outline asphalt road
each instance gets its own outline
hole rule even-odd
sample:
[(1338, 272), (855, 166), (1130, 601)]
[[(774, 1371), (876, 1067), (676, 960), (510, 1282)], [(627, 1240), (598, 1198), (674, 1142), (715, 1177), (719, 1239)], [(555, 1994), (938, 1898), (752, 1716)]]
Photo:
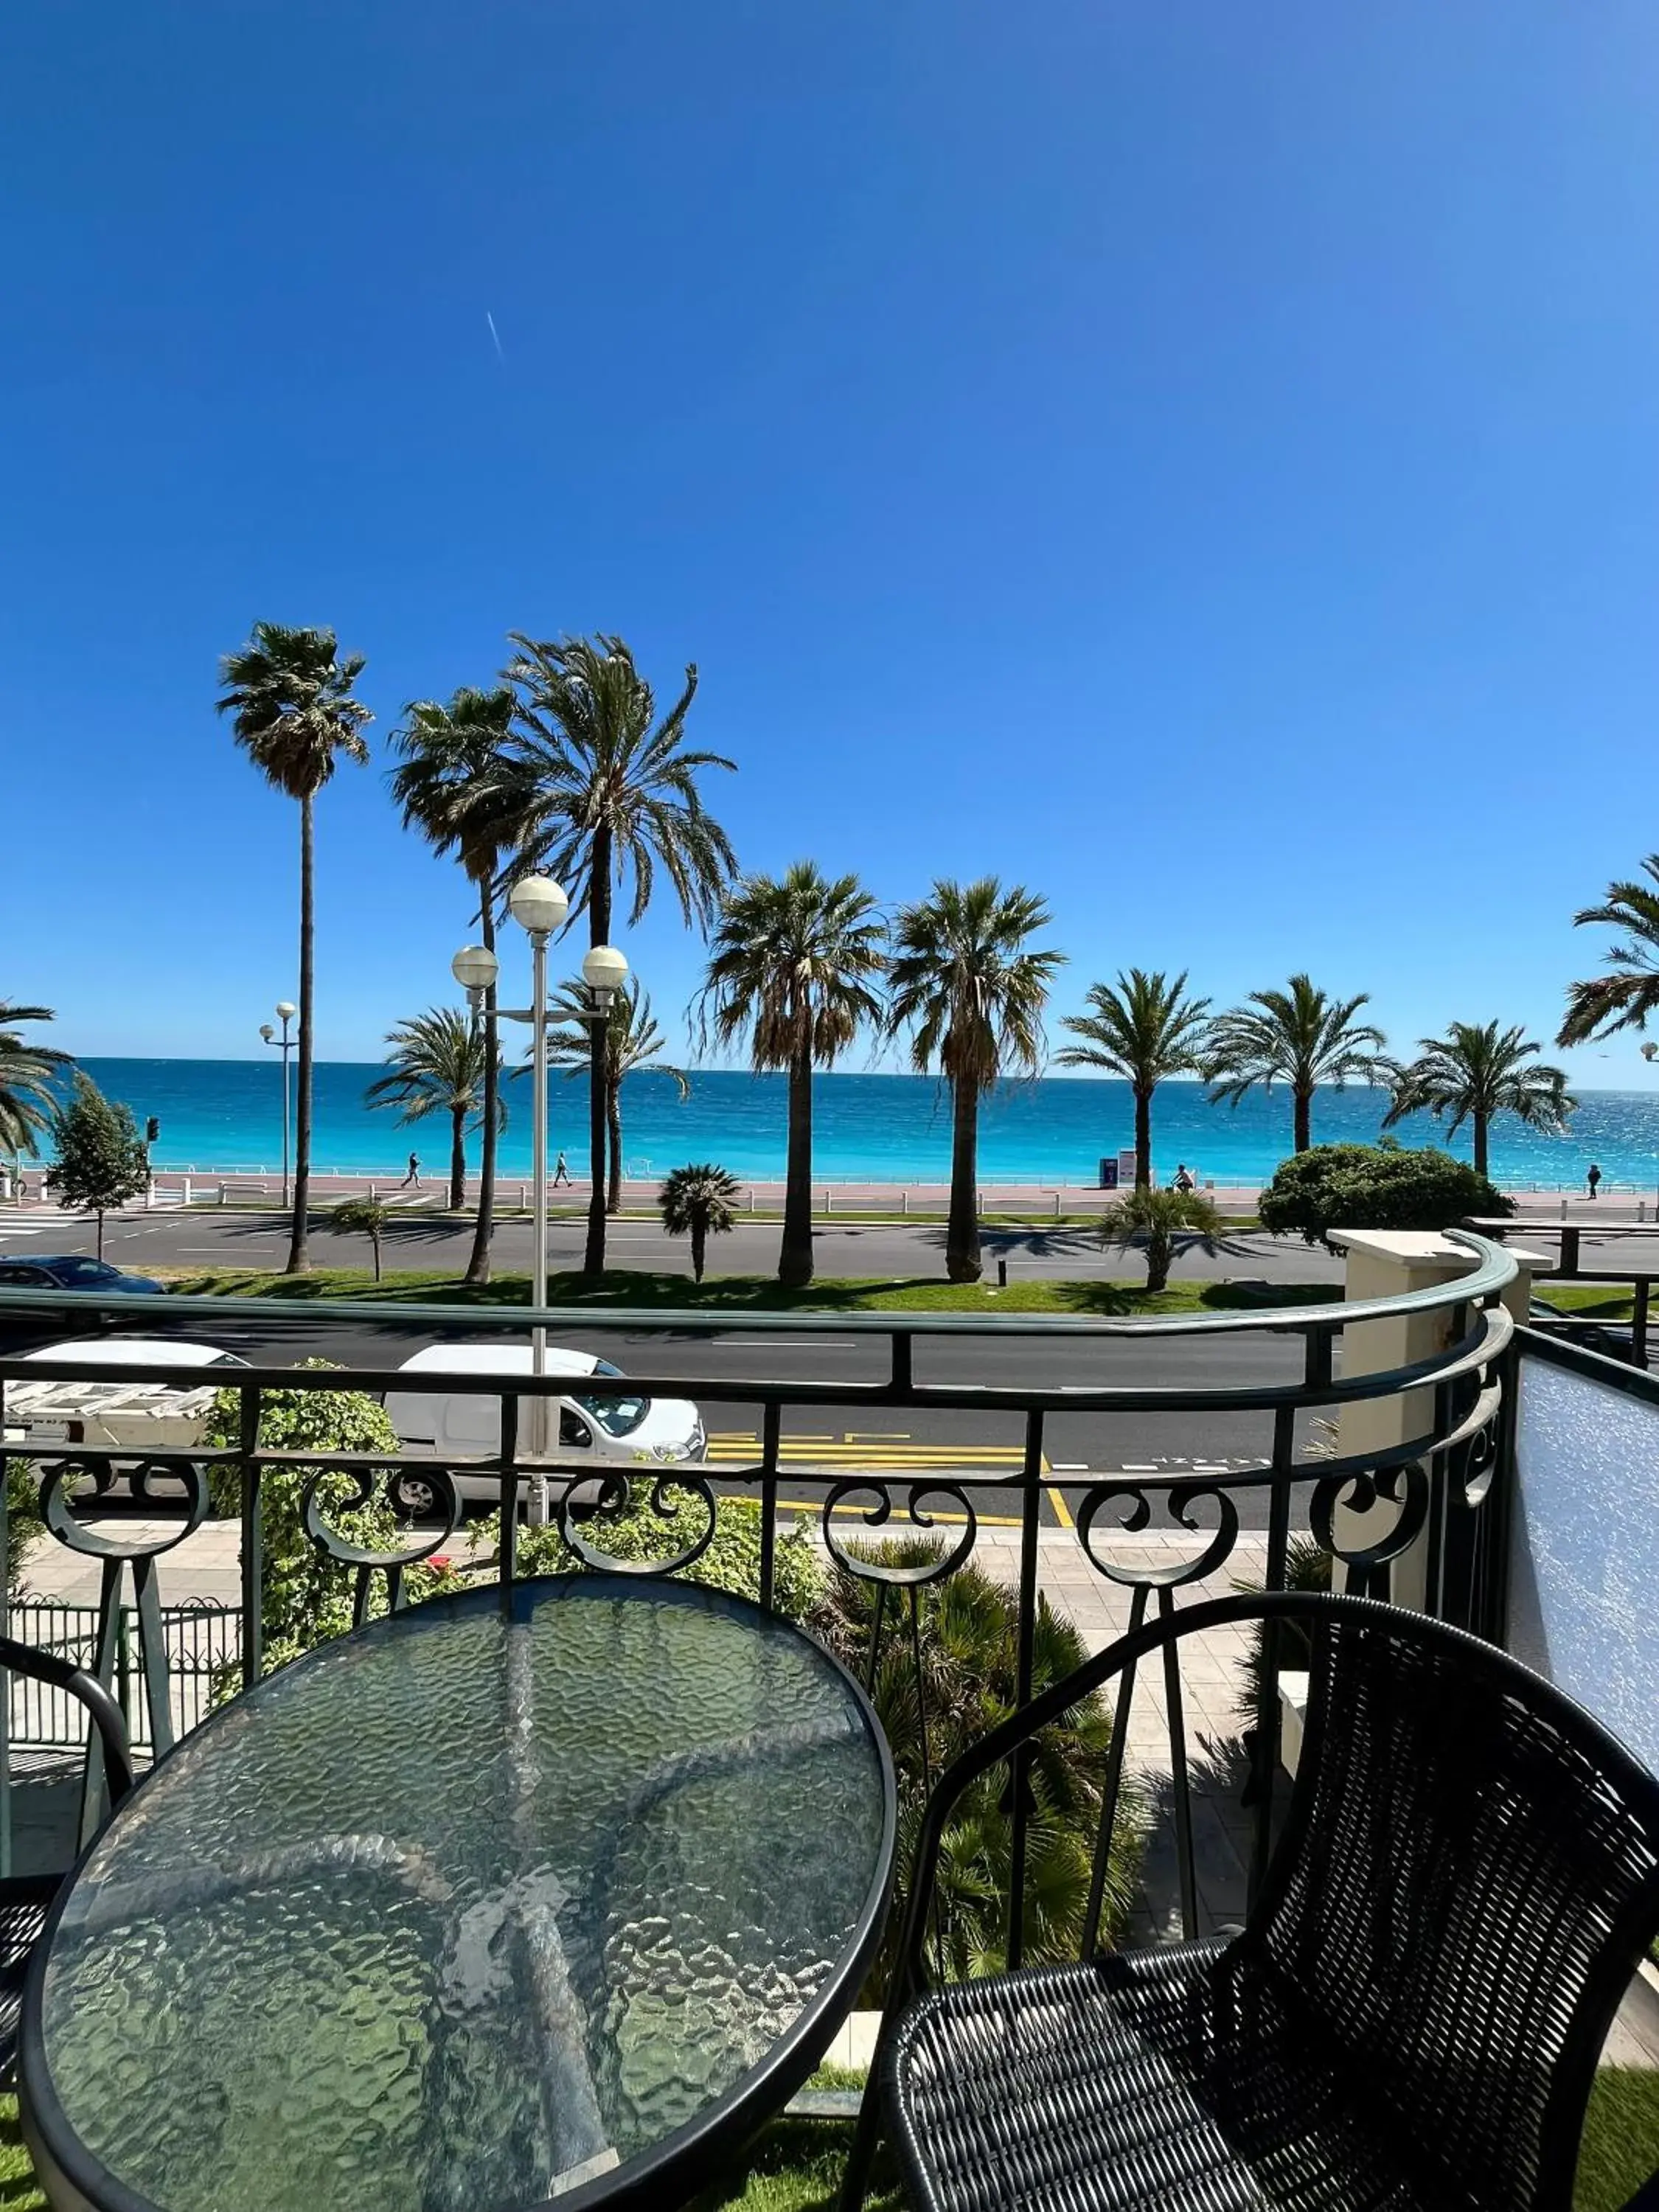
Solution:
[[(106, 1224), (105, 1255), (113, 1264), (139, 1273), (152, 1268), (281, 1267), (288, 1254), (287, 1225), (270, 1214), (204, 1212), (126, 1214)], [(815, 1232), (816, 1266), (823, 1275), (939, 1279), (944, 1276), (942, 1225), (843, 1225), (821, 1223)], [(1142, 1265), (1135, 1254), (1103, 1250), (1096, 1233), (1087, 1229), (991, 1229), (982, 1232), (988, 1274), (1003, 1257), (1013, 1279), (1135, 1278)], [(1176, 1262), (1178, 1273), (1200, 1279), (1260, 1279), (1273, 1281), (1340, 1281), (1342, 1263), (1323, 1250), (1254, 1231), (1225, 1237), (1213, 1255), (1188, 1244)], [(462, 1270), (471, 1250), (471, 1229), (416, 1213), (396, 1224), (385, 1242), (386, 1269)], [(93, 1224), (33, 1206), (0, 1212), (0, 1250), (21, 1256), (33, 1251), (91, 1252), (95, 1243)], [(615, 1266), (690, 1275), (689, 1247), (647, 1219), (621, 1218), (611, 1223), (608, 1248)], [(775, 1269), (781, 1230), (776, 1222), (744, 1223), (713, 1243), (712, 1273), (769, 1273)], [(311, 1244), (314, 1266), (368, 1266), (372, 1256), (366, 1238), (332, 1236), (317, 1218)], [(532, 1242), (529, 1224), (514, 1219), (497, 1225), (493, 1249), (496, 1266), (505, 1271), (528, 1270)], [(556, 1219), (549, 1230), (549, 1265), (556, 1270), (580, 1267), (585, 1233), (581, 1224)]]

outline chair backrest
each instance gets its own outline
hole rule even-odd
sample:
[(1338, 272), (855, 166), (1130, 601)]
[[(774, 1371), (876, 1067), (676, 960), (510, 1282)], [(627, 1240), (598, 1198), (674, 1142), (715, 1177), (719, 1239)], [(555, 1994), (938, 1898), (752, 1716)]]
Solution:
[(1353, 2073), (1454, 2202), (1566, 2208), (1593, 2069), (1613, 2009), (1659, 1920), (1659, 1784), (1585, 1713), (1547, 1684), (1488, 1645), (1412, 1613), (1333, 1611), (1316, 1631), (1304, 1741), (1285, 1831), (1237, 1951), (1261, 1966)]

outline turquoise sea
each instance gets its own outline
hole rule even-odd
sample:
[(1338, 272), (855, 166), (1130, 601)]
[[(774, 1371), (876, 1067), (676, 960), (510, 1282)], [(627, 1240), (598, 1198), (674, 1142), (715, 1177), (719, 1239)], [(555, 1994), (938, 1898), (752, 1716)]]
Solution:
[[(271, 1172), (281, 1167), (281, 1073), (274, 1054), (269, 1061), (88, 1059), (86, 1069), (106, 1092), (162, 1125), (153, 1156), (160, 1167)], [(781, 1179), (785, 1165), (786, 1084), (783, 1077), (694, 1071), (690, 1099), (681, 1104), (672, 1080), (646, 1074), (629, 1079), (624, 1093), (624, 1154), (629, 1175), (649, 1178), (684, 1162), (714, 1159), (740, 1176)], [(837, 1073), (817, 1079), (815, 1173), (821, 1181), (941, 1182), (949, 1175), (949, 1104), (932, 1081), (914, 1076)], [(1128, 1086), (1117, 1082), (1049, 1078), (999, 1088), (984, 1103), (980, 1170), (984, 1182), (1085, 1184), (1097, 1180), (1099, 1158), (1133, 1141)], [(1493, 1131), (1494, 1171), (1499, 1182), (1548, 1188), (1579, 1184), (1593, 1159), (1612, 1183), (1652, 1192), (1659, 1177), (1659, 1093), (1584, 1093), (1570, 1135), (1551, 1140), (1508, 1121)], [(1264, 1182), (1291, 1147), (1290, 1104), (1283, 1094), (1253, 1095), (1237, 1109), (1209, 1106), (1201, 1085), (1175, 1081), (1160, 1087), (1154, 1110), (1155, 1166), (1166, 1176), (1181, 1162), (1222, 1183)], [(447, 1129), (436, 1120), (406, 1129), (388, 1112), (366, 1109), (362, 1092), (380, 1069), (374, 1064), (325, 1063), (316, 1067), (313, 1164), (319, 1171), (400, 1173), (411, 1145), (434, 1172), (447, 1159)], [(1374, 1140), (1385, 1108), (1383, 1094), (1362, 1087), (1321, 1092), (1315, 1110), (1315, 1140)], [(550, 1138), (579, 1171), (586, 1151), (586, 1083), (554, 1078)], [(504, 1175), (529, 1174), (528, 1079), (508, 1084), (509, 1121), (501, 1143)], [(1417, 1118), (1397, 1133), (1407, 1144), (1437, 1142), (1436, 1124)], [(1468, 1156), (1467, 1130), (1452, 1148)]]

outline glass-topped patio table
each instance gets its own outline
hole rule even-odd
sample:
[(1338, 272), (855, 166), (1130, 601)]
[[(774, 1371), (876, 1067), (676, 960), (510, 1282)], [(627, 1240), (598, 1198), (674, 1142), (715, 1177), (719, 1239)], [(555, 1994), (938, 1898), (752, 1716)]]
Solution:
[(20, 2069), (26, 2133), (54, 2204), (164, 2212), (499, 2212), (538, 2203), (672, 2206), (702, 2186), (808, 2075), (852, 2002), (878, 1941), (892, 1871), (896, 1818), (891, 1761), (864, 1693), (841, 1665), (799, 1631), (740, 1599), (662, 1579), (581, 1573), (430, 1601), (335, 1642), (262, 1682), (190, 1736), (124, 1806), (62, 1895), (26, 1998)]

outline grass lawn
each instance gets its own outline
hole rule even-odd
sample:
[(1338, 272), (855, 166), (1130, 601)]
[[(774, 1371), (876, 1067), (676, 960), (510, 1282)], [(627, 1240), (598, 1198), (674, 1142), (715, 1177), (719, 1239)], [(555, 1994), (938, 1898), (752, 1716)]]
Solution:
[[(1000, 1292), (994, 1285), (955, 1285), (933, 1279), (820, 1279), (804, 1291), (785, 1291), (771, 1275), (711, 1276), (700, 1286), (681, 1274), (613, 1269), (596, 1282), (575, 1272), (550, 1275), (547, 1302), (552, 1307), (699, 1309), (715, 1313), (756, 1311), (1030, 1313), (1119, 1316), (1181, 1314), (1330, 1302), (1341, 1296), (1335, 1284), (1250, 1285), (1177, 1280), (1153, 1297), (1139, 1284), (1115, 1280), (1015, 1280)], [(469, 1286), (448, 1272), (398, 1269), (377, 1285), (367, 1268), (322, 1268), (297, 1278), (277, 1273), (215, 1268), (199, 1272), (160, 1271), (179, 1294), (307, 1301), (362, 1300), (390, 1304), (437, 1304), (495, 1308), (527, 1304), (528, 1279), (525, 1274), (502, 1273), (485, 1287)]]
[(1632, 1295), (1630, 1290), (1615, 1285), (1595, 1283), (1558, 1282), (1546, 1276), (1534, 1281), (1534, 1292), (1540, 1300), (1560, 1311), (1589, 1317), (1629, 1320), (1632, 1311)]

